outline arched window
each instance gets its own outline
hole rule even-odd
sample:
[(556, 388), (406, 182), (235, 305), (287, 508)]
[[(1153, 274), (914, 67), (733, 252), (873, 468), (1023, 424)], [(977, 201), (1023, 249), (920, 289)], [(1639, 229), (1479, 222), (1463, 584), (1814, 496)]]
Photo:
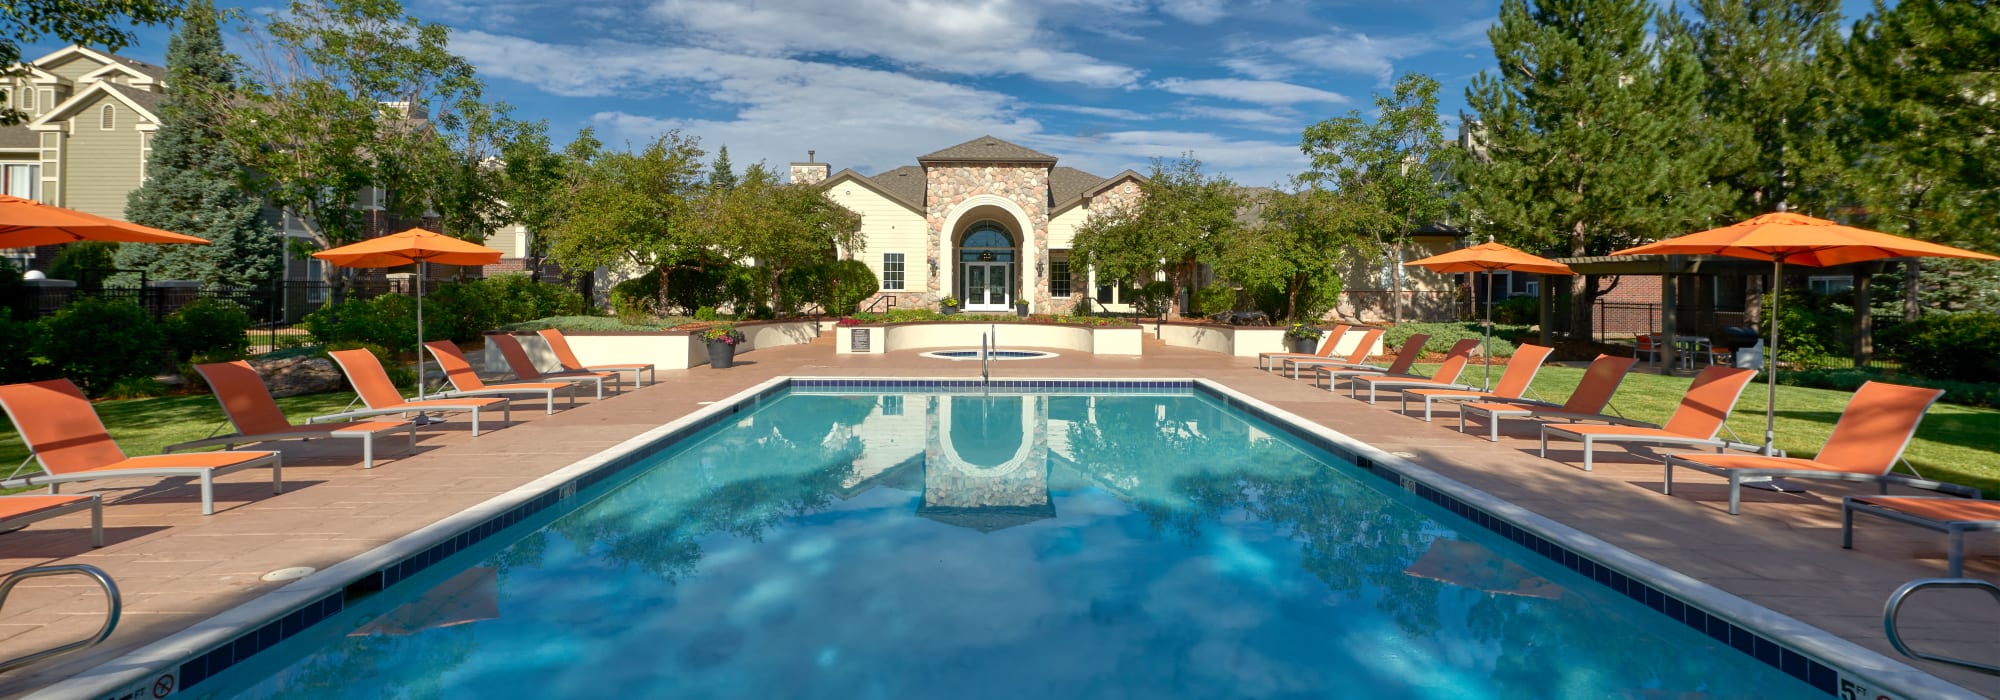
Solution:
[(1013, 262), (1015, 253), (1014, 241), (1007, 231), (997, 223), (990, 221), (983, 221), (973, 225), (966, 233), (960, 245), (960, 260), (966, 262)]
[(20, 89), (20, 96), (19, 107), (24, 111), (31, 111), (35, 107), (36, 95), (36, 90), (32, 87), (25, 87)]
[(101, 108), (100, 125), (100, 130), (113, 130), (115, 127), (115, 112), (112, 105), (107, 104)]

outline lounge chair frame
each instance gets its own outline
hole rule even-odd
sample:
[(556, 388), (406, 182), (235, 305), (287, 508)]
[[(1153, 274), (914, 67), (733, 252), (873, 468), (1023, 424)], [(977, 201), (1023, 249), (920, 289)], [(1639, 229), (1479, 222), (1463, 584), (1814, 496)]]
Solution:
[[(324, 426), (294, 426), (289, 430), (250, 434), (242, 433), (235, 415), (228, 410), (228, 405), (218, 390), (216, 399), (222, 404), (229, 424), (239, 428), (238, 432), (170, 445), (162, 449), (162, 454), (168, 454), (180, 450), (219, 445), (231, 450), (238, 444), (286, 440), (307, 440), (324, 438), (359, 439), (362, 443), (365, 470), (374, 468), (375, 436), (401, 429), (407, 432), (410, 449), (416, 446), (416, 422), (406, 421), (401, 426), (381, 427), (371, 430), (356, 430), (351, 426), (328, 425)], [(209, 380), (211, 388), (218, 384), (211, 375), (216, 365), (197, 365), (196, 370)], [(241, 369), (255, 373), (245, 363)], [(222, 365), (240, 364), (240, 361), (231, 363), (215, 363)]]
[[(1534, 417), (1578, 422), (1587, 421), (1651, 428), (1649, 424), (1599, 412), (1587, 413), (1581, 411), (1565, 410), (1567, 403), (1561, 405), (1547, 402), (1516, 399), (1505, 403), (1505, 407), (1470, 404), (1459, 407), (1459, 432), (1467, 432), (1468, 416), (1475, 413), (1485, 415), (1489, 426), (1489, 441), (1497, 443), (1502, 420), (1506, 418)], [(1615, 411), (1609, 400), (1637, 360), (1631, 360), (1618, 375), (1615, 383), (1605, 397), (1604, 407)], [(1619, 361), (1627, 359), (1601, 355), (1593, 364), (1604, 361)], [(1580, 383), (1578, 391), (1584, 388)], [(1576, 400), (1573, 393), (1571, 400)]]
[(593, 384), (597, 401), (604, 399), (604, 383), (606, 379), (612, 379), (614, 393), (622, 392), (623, 375), (613, 372), (570, 371), (544, 372), (537, 368), (517, 338), (507, 333), (494, 333), (487, 336), (489, 344), (498, 347), (504, 360), (519, 380), (526, 382), (566, 382), (577, 384), (588, 382)]
[[(1887, 494), (1889, 485), (1893, 483), (1919, 489), (1972, 496), (1978, 492), (1966, 486), (1892, 473), (1914, 436), (1923, 416), (1942, 394), (1940, 389), (1933, 393), (1917, 410), (1901, 440), (1879, 471), (1823, 469), (1811, 469), (1810, 465), (1822, 463), (1807, 459), (1798, 459), (1792, 467), (1726, 467), (1704, 464), (1692, 458), (1699, 455), (1665, 455), (1662, 493), (1672, 495), (1673, 469), (1677, 466), (1727, 478), (1729, 490), (1728, 512), (1732, 515), (1740, 514), (1741, 488), (1744, 483), (1781, 478), (1860, 482), (1877, 482), (1881, 494)], [(1915, 388), (1867, 381), (1856, 393), (1857, 397), (1870, 390), (1871, 386), (1880, 386), (1909, 391)], [(1841, 426), (1838, 421), (1827, 443), (1832, 444), (1841, 434)], [(1843, 410), (1841, 421), (1848, 420), (1848, 411), (1854, 409), (1854, 399), (1850, 399), (1849, 408)]]
[(1341, 339), (1352, 327), (1347, 324), (1339, 324), (1326, 333), (1326, 339), (1318, 352), (1310, 353), (1284, 352), (1267, 352), (1258, 354), (1258, 368), (1270, 372), (1278, 368), (1281, 363), (1294, 359), (1330, 358)]
[[(425, 346), (443, 369), (454, 389), (433, 394), (437, 398), (507, 397), (522, 394), (542, 396), (545, 402), (545, 414), (554, 415), (557, 392), (567, 390), (568, 408), (574, 408), (576, 399), (573, 382), (547, 382), (500, 384), (486, 384), (478, 378), (470, 363), (452, 341), (429, 341)], [(447, 364), (458, 364), (477, 386), (470, 389), (459, 388), (459, 377)]]
[[(1581, 442), (1583, 447), (1583, 469), (1588, 472), (1594, 469), (1594, 448), (1598, 442), (1612, 442), (1665, 445), (1683, 447), (1714, 447), (1719, 454), (1732, 449), (1744, 451), (1761, 451), (1764, 445), (1743, 442), (1727, 423), (1728, 415), (1754, 376), (1754, 371), (1712, 366), (1703, 373), (1726, 372), (1742, 372), (1735, 378), (1723, 377), (1709, 381), (1735, 381), (1739, 384), (1728, 402), (1730, 410), (1724, 412), (1708, 436), (1682, 435), (1655, 433), (1614, 433), (1600, 434), (1572, 432), (1565, 429), (1567, 424), (1545, 424), (1541, 426), (1540, 445), (1540, 456), (1546, 458), (1551, 436)], [(1689, 397), (1684, 396), (1676, 411), (1689, 410)], [(1663, 425), (1640, 423), (1634, 426), (1658, 430), (1665, 429)], [(1715, 436), (1726, 431), (1731, 439), (1720, 439)], [(1690, 386), (1689, 393), (1693, 393), (1696, 387)], [(1668, 426), (1674, 422), (1670, 417)]]
[(654, 364), (646, 363), (583, 365), (568, 345), (566, 337), (557, 329), (545, 329), (537, 332), (550, 347), (552, 353), (566, 372), (595, 371), (624, 372), (633, 372), (635, 389), (644, 387), (647, 379), (651, 379), (657, 383), (656, 368)]
[(1517, 371), (1514, 364), (1518, 359), (1530, 357), (1530, 353), (1541, 355), (1526, 370), (1527, 374), (1521, 383), (1521, 394), (1512, 396), (1500, 395), (1493, 393), (1501, 389), (1474, 389), (1468, 384), (1448, 386), (1418, 386), (1421, 392), (1399, 391), (1400, 399), (1399, 412), (1408, 415), (1409, 403), (1413, 395), (1423, 400), (1423, 421), (1432, 423), (1434, 403), (1440, 401), (1460, 401), (1483, 400), (1498, 402), (1529, 400), (1521, 398), (1532, 393), (1532, 384), (1554, 349), (1526, 343), (1518, 348), (1503, 373), (1499, 387), (1505, 387), (1512, 373)]
[[(1378, 389), (1395, 389), (1400, 393), (1403, 388), (1429, 388), (1472, 389), (1469, 385), (1456, 383), (1457, 378), (1469, 363), (1469, 352), (1478, 345), (1479, 341), (1474, 339), (1462, 339), (1449, 350), (1444, 364), (1440, 366), (1438, 374), (1428, 377), (1423, 377), (1385, 374), (1381, 375), (1357, 375), (1349, 379), (1350, 398), (1359, 398), (1358, 391), (1361, 384), (1366, 383), (1370, 389), (1367, 400), (1370, 405), (1377, 404)], [(1447, 373), (1452, 375), (1449, 381), (1438, 381), (1438, 377)]]
[[(421, 419), (426, 413), (469, 413), (471, 418), (471, 433), (473, 437), (481, 436), (481, 411), (490, 407), (481, 405), (463, 405), (439, 403), (429, 400), (407, 401), (391, 406), (378, 406), (368, 402), (366, 394), (355, 379), (357, 370), (379, 376), (382, 381), (389, 384), (386, 372), (372, 354), (367, 355), (371, 364), (351, 366), (343, 357), (345, 352), (368, 353), (364, 350), (351, 351), (334, 351), (329, 354), (341, 369), (358, 396), (343, 412), (307, 418), (307, 424), (348, 420), (383, 415), (398, 415), (406, 417), (416, 413)], [(511, 421), (511, 400), (498, 396), (497, 401), (503, 413), (503, 426)], [(364, 409), (352, 409), (353, 403), (363, 403), (369, 407)]]
[[(67, 502), (46, 506), (11, 516), (0, 516), (0, 533), (16, 531), (36, 522), (66, 515), (82, 510), (88, 510), (91, 517), (91, 539), (93, 548), (104, 547), (102, 497), (98, 494), (66, 495)], [(44, 498), (39, 496), (12, 495), (0, 497), (0, 505), (11, 499), (24, 498)]]
[(1290, 379), (1298, 379), (1301, 371), (1307, 368), (1313, 368), (1315, 372), (1344, 369), (1379, 370), (1387, 372), (1387, 368), (1366, 362), (1370, 350), (1377, 344), (1384, 333), (1382, 329), (1370, 328), (1363, 334), (1354, 351), (1344, 358), (1324, 357), (1301, 357), (1284, 359), (1282, 365), (1289, 370)]
[[(1904, 512), (1870, 502), (1872, 497), (1847, 496), (1843, 500), (1842, 529), (1842, 549), (1852, 549), (1854, 517), (1857, 513), (1868, 514), (1946, 534), (1948, 538), (1948, 576), (1956, 578), (1963, 575), (1964, 546), (1965, 534), (1971, 532), (2000, 531), (2000, 518), (1940, 520)], [(1959, 497), (1919, 497), (1907, 496), (1890, 499), (1895, 501), (1914, 500), (1955, 501), (1977, 500), (1981, 497), (1977, 489), (1969, 489)]]
[[(271, 468), (273, 493), (283, 493), (281, 453), (273, 451), (248, 451), (236, 453), (246, 456), (262, 454), (234, 464), (215, 466), (147, 466), (119, 469), (91, 469), (62, 473), (51, 470), (45, 461), (42, 453), (29, 444), (30, 456), (5, 478), (0, 478), (0, 488), (11, 488), (47, 486), (49, 494), (58, 494), (62, 484), (103, 479), (142, 477), (194, 477), (199, 478), (203, 515), (214, 514), (213, 480), (217, 476), (267, 466)], [(69, 380), (50, 380), (39, 384), (61, 385), (88, 409), (87, 401)], [(0, 402), (10, 420), (17, 426), (24, 425), (23, 416), (16, 413), (16, 406)], [(104, 439), (117, 446), (93, 409), (91, 415)], [(22, 475), (31, 461), (42, 473)], [(148, 458), (127, 456), (127, 460)]]

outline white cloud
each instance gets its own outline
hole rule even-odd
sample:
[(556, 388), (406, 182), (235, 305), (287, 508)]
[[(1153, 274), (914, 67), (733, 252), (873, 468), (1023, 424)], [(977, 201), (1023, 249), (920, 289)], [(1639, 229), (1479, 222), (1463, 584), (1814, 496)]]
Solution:
[(1164, 13), (1191, 24), (1202, 25), (1211, 24), (1227, 16), (1227, 0), (1160, 0), (1159, 9)]
[(824, 2), (820, 0), (765, 0), (752, 4), (721, 3), (708, 0), (658, 0), (648, 13), (690, 33), (692, 41), (709, 48), (791, 58), (825, 53), (846, 58), (878, 58), (915, 69), (971, 76), (1022, 75), (1046, 82), (1079, 84), (1092, 87), (1123, 87), (1136, 83), (1142, 72), (1063, 49), (1060, 35), (1041, 26), (1041, 12), (1034, 4), (1015, 0), (851, 0), (847, 2)]
[(1350, 99), (1340, 94), (1314, 88), (1279, 81), (1231, 79), (1204, 79), (1192, 80), (1173, 78), (1154, 82), (1153, 87), (1175, 94), (1205, 97), (1213, 97), (1264, 105), (1285, 105), (1301, 103), (1345, 103)]
[(1253, 129), (1298, 135), (1304, 129), (1301, 120), (1295, 116), (1280, 114), (1265, 110), (1224, 108), (1203, 106), (1192, 106), (1181, 109), (1181, 115), (1189, 118), (1218, 120), (1235, 123)]
[(1128, 109), (1110, 108), (1055, 104), (1039, 104), (1030, 106), (1034, 109), (1063, 112), (1103, 118), (1131, 121), (1140, 121), (1153, 119), (1154, 115), (1147, 114)]
[(1395, 72), (1394, 63), (1399, 60), (1440, 50), (1453, 49), (1481, 39), (1494, 20), (1489, 18), (1465, 22), (1432, 32), (1396, 36), (1378, 37), (1333, 26), (1323, 33), (1279, 42), (1237, 42), (1228, 48), (1234, 55), (1222, 64), (1242, 74), (1265, 79), (1281, 77), (1289, 72), (1288, 65), (1370, 76), (1385, 84), (1391, 81)]
[[(1308, 162), (1295, 143), (1238, 139), (1211, 133), (1174, 131), (1131, 130), (1086, 136), (1043, 135), (1022, 141), (1024, 145), (1061, 157), (1066, 163), (1133, 162), (1141, 164), (1125, 166), (1143, 173), (1149, 168), (1145, 164), (1155, 157), (1171, 159), (1190, 153), (1202, 162), (1204, 172), (1228, 176), (1240, 185), (1263, 186), (1279, 182), (1307, 168)], [(1086, 169), (1107, 176), (1124, 168)]]

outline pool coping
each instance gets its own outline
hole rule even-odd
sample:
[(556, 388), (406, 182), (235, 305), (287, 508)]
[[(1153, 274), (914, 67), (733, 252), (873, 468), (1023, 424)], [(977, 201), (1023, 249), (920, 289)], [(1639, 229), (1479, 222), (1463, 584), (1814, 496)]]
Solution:
[[(1188, 389), (1208, 393), (1370, 473), (1503, 536), (1810, 685), (1838, 696), (1849, 690), (1863, 697), (1984, 697), (1911, 666), (1744, 599), (1342, 433), (1209, 379), (1195, 378), (1003, 379), (775, 376), (305, 578), (217, 614), (176, 633), (36, 691), (29, 698), (164, 698), (202, 681), (342, 611), (348, 598), (380, 591), (627, 468), (657, 446), (670, 445), (788, 389), (961, 391), (1001, 389), (1004, 394), (1053, 389)], [(1837, 676), (1794, 671), (1815, 662)]]

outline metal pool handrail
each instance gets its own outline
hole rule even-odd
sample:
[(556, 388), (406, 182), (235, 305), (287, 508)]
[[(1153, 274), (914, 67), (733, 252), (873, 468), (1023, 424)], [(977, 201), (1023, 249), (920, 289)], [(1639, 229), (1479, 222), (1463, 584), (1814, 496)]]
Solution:
[(4, 606), (5, 598), (19, 583), (32, 578), (73, 574), (91, 577), (103, 588), (107, 596), (108, 613), (101, 628), (91, 637), (12, 659), (0, 661), (0, 672), (26, 666), (49, 658), (95, 646), (110, 636), (119, 620), (122, 608), (121, 596), (115, 584), (106, 572), (93, 566), (78, 564), (65, 564), (21, 569), (0, 580), (0, 607)]
[(1909, 657), (1947, 664), (1991, 675), (2000, 675), (2000, 666), (1932, 654), (1912, 649), (1905, 643), (1900, 634), (1897, 619), (1900, 609), (1910, 595), (1920, 590), (1928, 588), (1984, 590), (2000, 602), (2000, 586), (1981, 579), (1959, 578), (1944, 578), (1940, 579), (1920, 579), (1907, 582), (1894, 591), (1886, 601), (1884, 613), (1884, 625), (1887, 638), (1895, 650)]

